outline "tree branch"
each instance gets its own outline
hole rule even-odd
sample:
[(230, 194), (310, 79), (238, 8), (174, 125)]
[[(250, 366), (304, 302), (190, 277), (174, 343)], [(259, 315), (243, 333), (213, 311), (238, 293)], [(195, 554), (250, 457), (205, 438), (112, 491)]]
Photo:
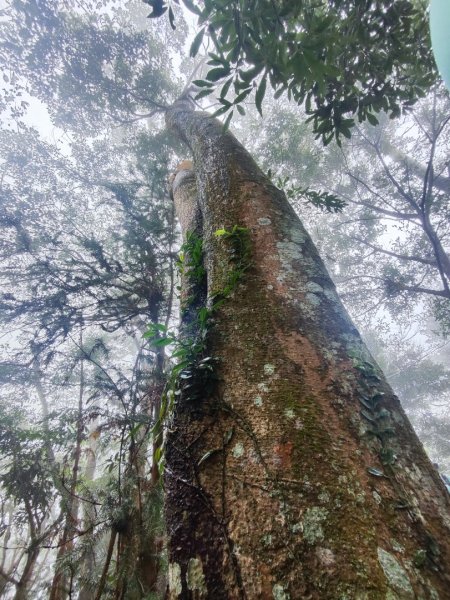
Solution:
[(1, 568), (0, 569), (0, 576), (8, 582), (13, 584), (17, 586), (18, 584), (19, 586), (19, 581), (7, 573)]
[(347, 236), (351, 239), (359, 242), (367, 246), (372, 249), (376, 252), (385, 254), (402, 260), (416, 262), (423, 264), (429, 265), (438, 268), (435, 260), (427, 259), (417, 256), (404, 255), (378, 247), (363, 239), (356, 236)]

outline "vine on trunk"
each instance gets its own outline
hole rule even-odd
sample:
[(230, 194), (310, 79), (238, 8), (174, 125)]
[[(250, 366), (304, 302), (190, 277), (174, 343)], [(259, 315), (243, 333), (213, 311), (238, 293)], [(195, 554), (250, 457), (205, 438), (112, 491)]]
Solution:
[[(181, 303), (181, 315), (185, 321), (181, 335), (169, 330), (167, 326), (162, 324), (150, 324), (144, 335), (154, 347), (170, 346), (174, 348), (170, 358), (176, 360), (170, 371), (167, 384), (163, 394), (159, 416), (151, 431), (154, 436), (160, 434), (164, 424), (172, 415), (176, 397), (185, 401), (195, 401), (212, 393), (217, 380), (215, 365), (218, 359), (207, 355), (207, 337), (213, 323), (213, 315), (223, 303), (234, 291), (251, 264), (251, 246), (248, 228), (235, 225), (230, 229), (218, 229), (214, 235), (227, 243), (229, 258), (232, 267), (228, 273), (226, 285), (212, 297), (212, 303), (209, 308), (202, 300), (201, 291), (204, 287), (206, 276), (203, 257), (203, 239), (194, 232), (187, 232), (186, 241), (182, 246), (177, 264), (180, 275), (184, 277), (190, 293)], [(157, 449), (155, 459), (162, 473), (164, 466), (164, 444)], [(194, 317), (190, 323), (188, 315), (194, 307)]]

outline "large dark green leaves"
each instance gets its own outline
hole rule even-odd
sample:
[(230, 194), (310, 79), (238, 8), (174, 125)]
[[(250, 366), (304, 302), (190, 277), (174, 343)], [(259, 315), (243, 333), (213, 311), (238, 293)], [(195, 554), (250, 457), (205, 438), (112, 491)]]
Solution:
[[(215, 64), (207, 75), (208, 82), (227, 83), (232, 72), (236, 97), (245, 89), (256, 90), (255, 102), (260, 112), (267, 78), (278, 97), (285, 94), (299, 104), (304, 103), (317, 136), (327, 143), (333, 138), (349, 137), (354, 120), (375, 123), (374, 113), (384, 111), (394, 118), (424, 95), (437, 75), (430, 47), (425, 0), (331, 0), (319, 3), (315, 0), (273, 2), (269, 0), (182, 0), (186, 7), (198, 15), (201, 32), (194, 41), (191, 54), (197, 53), (203, 34), (209, 35), (215, 47)], [(266, 75), (260, 82), (260, 74), (264, 69)], [(243, 98), (234, 102), (242, 104)]]

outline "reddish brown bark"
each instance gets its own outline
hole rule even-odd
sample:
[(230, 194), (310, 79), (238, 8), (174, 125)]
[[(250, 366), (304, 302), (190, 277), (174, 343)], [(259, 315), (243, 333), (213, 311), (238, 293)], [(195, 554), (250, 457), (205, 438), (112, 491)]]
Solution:
[(177, 203), (197, 202), (200, 208), (209, 306), (222, 294), (236, 265), (228, 240), (214, 234), (220, 228), (247, 227), (251, 244), (251, 264), (228, 299), (213, 313), (207, 352), (218, 361), (214, 371), (218, 381), (213, 392), (193, 401), (184, 388), (178, 398), (166, 439), (166, 511), (169, 540), (169, 598), (249, 598), (354, 600), (441, 599), (450, 598), (450, 499), (395, 397), (343, 308), (315, 247), (285, 198), (269, 181), (231, 134), (223, 134), (219, 123), (204, 114), (192, 112), (188, 102), (181, 101), (168, 110), (167, 122), (192, 149), (199, 197), (183, 190), (183, 180), (173, 187)]
[(104, 591), (106, 583), (108, 573), (110, 565), (114, 550), (117, 535), (117, 531), (114, 529), (112, 529), (109, 542), (105, 561), (99, 583), (97, 591), (95, 596), (95, 600), (100, 600)]

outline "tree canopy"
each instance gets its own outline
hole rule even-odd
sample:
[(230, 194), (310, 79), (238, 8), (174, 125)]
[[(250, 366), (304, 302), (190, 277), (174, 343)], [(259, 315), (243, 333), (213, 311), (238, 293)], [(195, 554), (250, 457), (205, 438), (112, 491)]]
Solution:
[[(221, 113), (225, 113), (239, 107), (247, 96), (255, 92), (255, 102), (259, 110), (269, 82), (277, 98), (284, 94), (299, 104), (304, 104), (317, 136), (328, 144), (333, 138), (350, 137), (354, 121), (377, 123), (376, 113), (384, 111), (394, 118), (424, 95), (436, 77), (435, 63), (431, 52), (425, 2), (413, 0), (390, 1), (386, 0), (336, 0), (324, 2), (314, 0), (273, 2), (269, 0), (207, 1), (182, 0), (183, 4), (198, 17), (199, 31), (191, 46), (191, 56), (196, 55), (204, 36), (208, 36), (214, 47), (209, 53), (209, 70), (204, 80), (196, 82), (205, 89), (198, 96), (206, 95), (220, 84)], [(148, 17), (157, 18), (167, 11), (173, 24), (173, 7), (162, 0), (143, 0), (154, 9)], [(226, 98), (231, 88), (235, 98)]]

